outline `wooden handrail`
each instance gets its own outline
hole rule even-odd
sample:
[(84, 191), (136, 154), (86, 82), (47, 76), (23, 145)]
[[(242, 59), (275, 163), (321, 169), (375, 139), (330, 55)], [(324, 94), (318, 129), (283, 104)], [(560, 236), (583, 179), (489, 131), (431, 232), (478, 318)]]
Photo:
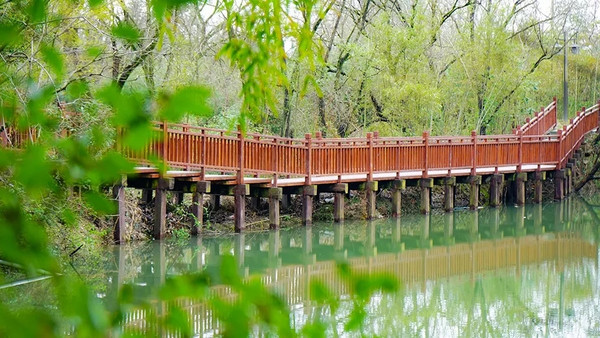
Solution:
[[(478, 135), (474, 132), (470, 137), (460, 136), (431, 136), (426, 132), (420, 137), (375, 137), (370, 133), (364, 138), (323, 138), (318, 135), (314, 138), (308, 133), (304, 139), (283, 138), (261, 135), (180, 125), (169, 125), (159, 122), (155, 123), (156, 129), (165, 131), (163, 142), (153, 142), (143, 151), (137, 153), (124, 149), (125, 155), (135, 162), (142, 164), (149, 163), (149, 156), (165, 156), (165, 162), (169, 167), (206, 171), (224, 171), (237, 174), (239, 181), (247, 174), (275, 177), (279, 175), (305, 177), (305, 184), (312, 184), (314, 176), (335, 176), (339, 182), (342, 175), (366, 175), (367, 179), (372, 179), (376, 173), (392, 173), (399, 178), (402, 171), (421, 172), (421, 177), (427, 177), (432, 170), (448, 171), (458, 169), (469, 169), (473, 176), (479, 168), (489, 168), (498, 173), (498, 167), (513, 167), (505, 170), (520, 171), (526, 165), (531, 165), (539, 170), (542, 165), (563, 168), (568, 158), (581, 143), (585, 134), (599, 126), (599, 104), (583, 110), (557, 135), (546, 135), (546, 126), (555, 122), (555, 101), (523, 126), (516, 129), (512, 135)], [(531, 134), (532, 131), (542, 130), (544, 134)]]

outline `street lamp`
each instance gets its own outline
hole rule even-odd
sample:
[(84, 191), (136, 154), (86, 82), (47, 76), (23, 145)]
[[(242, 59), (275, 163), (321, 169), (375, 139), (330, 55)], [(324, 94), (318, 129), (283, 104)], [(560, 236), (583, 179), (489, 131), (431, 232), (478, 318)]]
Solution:
[[(568, 63), (567, 59), (568, 51), (567, 53), (568, 47), (567, 33), (566, 30), (562, 33), (564, 34), (563, 39), (564, 43), (563, 48), (564, 53), (563, 72), (563, 119), (568, 122), (568, 90), (567, 67)], [(575, 44), (570, 47), (572, 54), (578, 54), (579, 50), (579, 46)]]

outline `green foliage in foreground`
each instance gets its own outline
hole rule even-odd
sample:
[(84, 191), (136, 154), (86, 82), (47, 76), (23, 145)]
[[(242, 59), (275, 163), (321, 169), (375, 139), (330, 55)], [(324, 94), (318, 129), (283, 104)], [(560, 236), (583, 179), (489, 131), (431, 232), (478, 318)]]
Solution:
[[(210, 115), (209, 89), (195, 85), (181, 86), (172, 91), (159, 91), (156, 95), (137, 89), (122, 90), (127, 77), (122, 74), (109, 83), (91, 88), (84, 79), (68, 82), (63, 88), (61, 81), (67, 75), (66, 58), (37, 27), (56, 27), (65, 21), (60, 17), (50, 16), (49, 6), (55, 16), (69, 5), (65, 3), (34, 0), (0, 3), (0, 51), (12, 57), (31, 47), (35, 38), (43, 40), (35, 67), (25, 73), (10, 59), (3, 58), (0, 67), (0, 115), (3, 128), (10, 128), (11, 133), (24, 135), (20, 144), (0, 149), (0, 259), (11, 266), (0, 275), (0, 285), (10, 282), (9, 272), (25, 278), (35, 278), (41, 275), (51, 275), (51, 302), (43, 304), (0, 303), (0, 337), (76, 336), (143, 335), (161, 335), (165, 332), (178, 332), (185, 336), (192, 336), (192, 319), (176, 303), (183, 298), (205, 299), (223, 325), (225, 336), (246, 336), (258, 329), (281, 336), (294, 336), (287, 306), (277, 294), (265, 288), (258, 279), (241, 280), (232, 257), (225, 259), (221, 270), (223, 282), (236, 292), (235, 300), (207, 297), (211, 282), (206, 275), (188, 275), (169, 279), (156, 295), (155, 300), (170, 303), (168, 312), (155, 311), (153, 302), (135, 300), (131, 286), (121, 289), (117, 309), (108, 309), (85, 282), (64, 270), (66, 254), (74, 248), (59, 246), (60, 238), (69, 239), (84, 217), (98, 221), (115, 212), (114, 202), (107, 198), (106, 187), (119, 180), (122, 174), (131, 170), (133, 166), (118, 151), (122, 146), (136, 151), (143, 148), (157, 135), (150, 122), (157, 119), (177, 123), (183, 116), (205, 117)], [(281, 31), (296, 31), (299, 42), (307, 38), (306, 27), (293, 27), (279, 10), (285, 3), (273, 2), (253, 2), (246, 12), (235, 15), (228, 24), (230, 31), (245, 26), (247, 37), (233, 40), (221, 52), (242, 72), (244, 105), (239, 119), (242, 123), (249, 117), (259, 121), (262, 108), (266, 105), (274, 109), (273, 84), (281, 83), (285, 64)], [(397, 288), (396, 281), (384, 276), (372, 279), (355, 276), (343, 265), (340, 269), (355, 299), (355, 308), (346, 326), (349, 331), (360, 330), (365, 312), (362, 307), (372, 294), (380, 290), (391, 291)], [(156, 44), (161, 45), (165, 36), (172, 38), (171, 16), (178, 9), (194, 0), (173, 1), (157, 0), (151, 3), (159, 34)], [(145, 36), (128, 21), (115, 23), (109, 30), (111, 37), (137, 53)], [(86, 112), (74, 129), (65, 124), (62, 95)], [(147, 330), (140, 332), (123, 326), (126, 314), (137, 309), (146, 309)], [(325, 286), (317, 284), (312, 290), (315, 300), (330, 307), (333, 314), (337, 308), (335, 297)], [(304, 333), (311, 336), (322, 336), (328, 327), (324, 322), (319, 321), (306, 326)], [(103, 1), (89, 1), (90, 8), (102, 17)], [(82, 57), (94, 60), (101, 54), (91, 46)], [(308, 0), (302, 7), (308, 11), (314, 4)], [(301, 43), (310, 57), (310, 43)], [(51, 81), (34, 81), (48, 76)]]

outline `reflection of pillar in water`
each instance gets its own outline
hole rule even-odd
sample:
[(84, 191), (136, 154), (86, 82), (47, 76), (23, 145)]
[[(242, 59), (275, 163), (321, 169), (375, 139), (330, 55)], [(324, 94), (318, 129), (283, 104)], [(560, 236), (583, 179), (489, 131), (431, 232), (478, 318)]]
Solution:
[(424, 248), (425, 247), (429, 248), (430, 246), (430, 238), (429, 240), (430, 232), (430, 214), (426, 214), (422, 216), (421, 215), (422, 219), (420, 235), (420, 247)]
[(166, 261), (165, 246), (164, 241), (155, 241), (153, 248), (153, 286), (157, 287), (163, 284), (165, 280), (166, 274)]
[(191, 237), (192, 259), (192, 268), (200, 272), (203, 268), (203, 262), (202, 258), (203, 252), (203, 247), (202, 238), (201, 236), (197, 236), (195, 237)]
[(306, 227), (302, 233), (302, 238), (303, 242), (302, 243), (303, 251), (306, 256), (310, 255), (312, 252), (312, 227)]
[(543, 213), (542, 204), (536, 204), (532, 206), (533, 218), (533, 222), (534, 230), (536, 234), (540, 234), (544, 232), (544, 226), (543, 228), (542, 223)]
[(344, 246), (344, 227), (345, 227), (343, 223), (341, 223), (333, 226), (334, 230), (334, 250), (337, 252), (343, 250)]
[(395, 224), (393, 225), (392, 232), (392, 242), (394, 245), (394, 247), (398, 247), (398, 246), (401, 242), (401, 228), (402, 230), (401, 223), (401, 219), (399, 216), (396, 220), (395, 218)]
[(375, 222), (369, 221), (367, 223), (367, 230), (366, 243), (365, 247), (366, 249), (366, 253), (368, 256), (372, 256), (376, 255), (377, 251), (376, 244), (376, 227), (374, 223)]
[(563, 201), (557, 201), (553, 204), (554, 206), (554, 213), (555, 211), (554, 218), (554, 231), (562, 231), (563, 229), (563, 205), (564, 205)]
[(280, 242), (280, 230), (274, 230), (269, 232), (269, 250), (268, 255), (269, 263), (269, 267), (274, 268), (279, 268), (280, 264), (279, 256), (281, 243)]
[(491, 227), (490, 229), (491, 233), (491, 237), (495, 239), (499, 238), (500, 214), (500, 208), (492, 208), (494, 209), (490, 209), (491, 215)]
[(526, 235), (525, 222), (525, 207), (523, 206), (517, 206), (515, 210), (515, 232), (516, 236), (522, 236)]
[(245, 257), (244, 259), (245, 252), (245, 235), (244, 233), (240, 233), (235, 235), (234, 240), (234, 255), (237, 262), (239, 268), (242, 269), (244, 266)]
[(560, 276), (560, 280), (559, 289), (560, 287), (559, 294), (559, 329), (563, 329), (564, 308), (564, 271), (561, 271)]
[(521, 251), (522, 242), (521, 237), (516, 237), (516, 245), (517, 249), (516, 258), (516, 271), (517, 277), (520, 277), (521, 275), (521, 255), (522, 249)]
[(453, 242), (454, 228), (454, 220), (455, 214), (453, 213), (446, 213), (444, 216), (444, 238), (445, 244), (449, 245)]
[(470, 233), (470, 237), (471, 241), (476, 241), (480, 239), (479, 232), (479, 212), (478, 210), (474, 210), (469, 213), (470, 217), (469, 227)]

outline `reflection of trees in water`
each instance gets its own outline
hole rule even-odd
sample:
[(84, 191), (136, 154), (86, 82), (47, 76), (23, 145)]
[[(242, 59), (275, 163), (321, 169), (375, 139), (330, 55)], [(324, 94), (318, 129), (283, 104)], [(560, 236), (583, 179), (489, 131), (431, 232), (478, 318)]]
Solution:
[[(425, 288), (421, 285), (412, 285), (395, 294), (384, 294), (371, 301), (369, 309), (371, 334), (398, 333), (398, 336), (530, 336), (563, 333), (596, 332), (599, 300), (595, 260), (585, 259), (565, 265), (561, 273), (556, 264), (550, 262), (524, 267), (520, 277), (514, 272), (483, 275), (474, 280), (455, 278), (433, 282), (427, 282)], [(559, 320), (563, 316), (563, 328), (561, 332)], [(563, 305), (560, 304), (561, 287), (563, 294)], [(561, 274), (565, 278), (561, 284)]]

